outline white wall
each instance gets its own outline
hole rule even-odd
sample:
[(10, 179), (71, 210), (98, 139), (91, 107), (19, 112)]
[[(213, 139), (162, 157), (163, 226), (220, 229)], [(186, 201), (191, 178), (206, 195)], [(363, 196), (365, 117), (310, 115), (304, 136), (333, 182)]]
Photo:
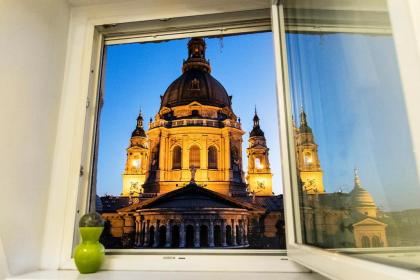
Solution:
[(0, 279), (4, 278), (7, 272), (5, 268), (13, 275), (36, 269), (39, 267), (47, 200), (49, 188), (51, 164), (55, 140), (57, 119), (63, 76), (69, 14), (69, 8), (66, 0), (0, 0), (0, 147)]

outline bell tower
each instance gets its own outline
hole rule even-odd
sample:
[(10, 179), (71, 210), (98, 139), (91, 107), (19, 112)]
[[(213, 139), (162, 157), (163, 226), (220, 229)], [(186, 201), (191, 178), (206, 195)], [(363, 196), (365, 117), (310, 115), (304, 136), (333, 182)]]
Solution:
[(256, 109), (255, 110), (253, 121), (254, 122), (252, 131), (250, 132), (249, 145), (247, 149), (248, 165), (248, 170), (246, 178), (248, 185), (248, 191), (254, 195), (259, 196), (272, 196), (272, 174), (270, 168), (269, 157), (269, 149), (266, 144), (266, 140), (263, 132), (260, 127), (259, 122), (259, 118)]
[(300, 127), (295, 129), (296, 160), (300, 178), (303, 185), (303, 190), (310, 194), (321, 193), (325, 193), (323, 182), (323, 173), (320, 166), (320, 162), (318, 156), (318, 146), (315, 142), (312, 130), (308, 124), (306, 114), (302, 107), (300, 114)]
[(130, 145), (127, 149), (127, 156), (124, 173), (122, 175), (123, 185), (122, 196), (137, 196), (141, 193), (143, 193), (143, 185), (145, 181), (146, 177), (146, 173), (148, 165), (148, 149), (147, 138), (145, 132), (143, 128), (143, 118), (140, 110), (139, 116), (137, 118), (137, 124), (135, 129), (132, 133), (130, 141)]

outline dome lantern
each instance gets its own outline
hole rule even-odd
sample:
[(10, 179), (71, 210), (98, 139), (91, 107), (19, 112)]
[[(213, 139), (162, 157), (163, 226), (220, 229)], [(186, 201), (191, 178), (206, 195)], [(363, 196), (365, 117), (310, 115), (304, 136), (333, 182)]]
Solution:
[(188, 43), (188, 60), (184, 61), (182, 69), (184, 74), (187, 70), (193, 69), (197, 69), (208, 72), (209, 73), (211, 72), (211, 68), (208, 60), (206, 60), (205, 56), (206, 44), (203, 38), (192, 38)]

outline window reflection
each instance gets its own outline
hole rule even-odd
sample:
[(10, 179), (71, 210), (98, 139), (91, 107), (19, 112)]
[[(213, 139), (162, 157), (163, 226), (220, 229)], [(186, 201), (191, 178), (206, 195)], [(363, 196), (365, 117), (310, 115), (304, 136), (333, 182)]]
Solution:
[[(346, 253), (347, 248), (370, 248), (387, 252), (392, 247), (403, 247), (405, 251), (420, 245), (420, 191), (404, 100), (404, 95), (401, 85), (392, 34), (321, 33), (288, 33), (286, 37), (287, 45), (290, 93), (292, 102), (294, 140), (300, 200), (301, 228), (303, 235), (303, 243), (323, 248), (336, 249)], [(369, 251), (363, 251), (363, 257), (381, 261), (378, 255)], [(286, 16), (299, 18), (299, 10), (286, 10)]]

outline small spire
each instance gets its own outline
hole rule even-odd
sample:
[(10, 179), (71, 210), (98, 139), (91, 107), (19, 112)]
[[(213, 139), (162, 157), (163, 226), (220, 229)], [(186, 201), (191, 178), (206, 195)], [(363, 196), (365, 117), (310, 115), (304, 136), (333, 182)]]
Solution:
[(259, 127), (259, 118), (257, 114), (257, 109), (255, 104), (254, 115), (253, 121), (254, 123), (254, 128), (257, 127)]
[(300, 117), (300, 124), (299, 131), (302, 133), (312, 133), (312, 129), (309, 126), (307, 121), (307, 117), (305, 112), (303, 106), (301, 106)]
[(301, 106), (300, 115), (300, 120), (301, 126), (307, 126), (307, 122), (306, 113), (305, 113), (303, 105)]
[(261, 130), (259, 122), (259, 118), (257, 114), (257, 110), (255, 105), (255, 114), (253, 118), (253, 128), (250, 134), (251, 137), (256, 136), (264, 136), (264, 132)]
[(359, 170), (358, 168), (354, 168), (354, 187), (357, 188), (361, 188), (361, 181), (359, 175)]
[(142, 128), (143, 126), (143, 120), (142, 111), (140, 107), (138, 118), (137, 116), (137, 126), (138, 128)]
[(143, 118), (141, 108), (140, 108), (138, 117), (137, 118), (137, 122), (135, 130), (132, 133), (132, 137), (140, 136), (141, 137), (146, 137), (146, 136), (145, 132), (143, 128)]

